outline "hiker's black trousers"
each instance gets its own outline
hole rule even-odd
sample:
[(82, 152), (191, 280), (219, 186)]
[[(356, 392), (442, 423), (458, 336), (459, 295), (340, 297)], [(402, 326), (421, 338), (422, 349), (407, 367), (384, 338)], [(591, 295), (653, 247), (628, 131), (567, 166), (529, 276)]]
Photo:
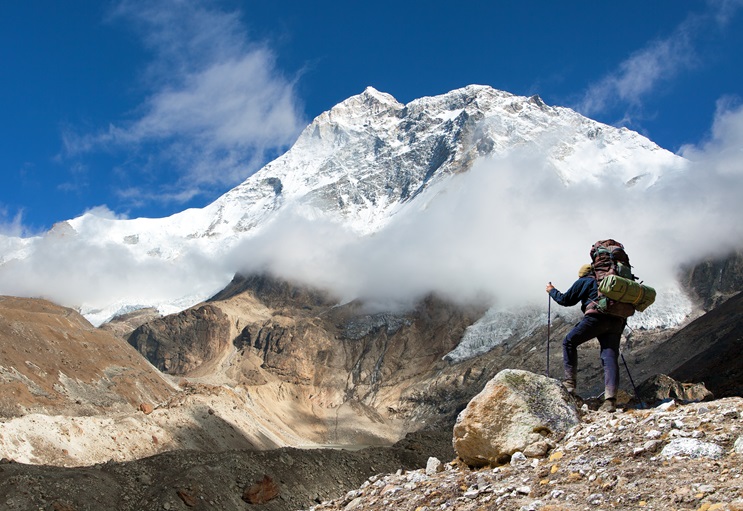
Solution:
[(605, 398), (615, 398), (619, 384), (619, 368), (618, 361), (620, 341), (626, 322), (625, 318), (603, 314), (587, 314), (567, 335), (563, 343), (563, 357), (565, 377), (574, 381), (577, 371), (577, 347), (593, 338), (597, 338), (600, 344), (600, 356), (604, 370), (604, 376)]

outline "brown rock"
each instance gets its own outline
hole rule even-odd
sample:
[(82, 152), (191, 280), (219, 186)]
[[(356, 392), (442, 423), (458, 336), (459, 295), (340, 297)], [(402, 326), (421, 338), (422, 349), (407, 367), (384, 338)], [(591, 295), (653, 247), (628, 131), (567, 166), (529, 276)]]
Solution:
[(280, 491), (278, 486), (268, 475), (264, 475), (262, 480), (245, 489), (242, 498), (246, 502), (250, 504), (264, 504), (275, 498), (279, 495)]
[(55, 501), (52, 505), (52, 510), (55, 511), (75, 511), (75, 508), (69, 504), (65, 502), (61, 501)]
[(662, 374), (658, 374), (650, 378), (641, 384), (638, 389), (640, 396), (646, 405), (653, 406), (667, 400), (672, 399), (682, 403), (687, 403), (704, 401), (708, 401), (714, 398), (713, 394), (705, 387), (704, 383), (681, 383), (668, 376)]
[[(540, 442), (555, 442), (560, 440), (569, 429), (581, 421), (574, 404), (562, 385), (556, 380), (526, 371), (509, 369), (497, 374), (460, 414), (454, 427), (453, 446), (462, 461), (472, 466), (480, 466), (506, 463), (514, 453)], [(536, 449), (529, 450), (536, 455)]]
[(154, 410), (153, 406), (151, 404), (145, 403), (141, 403), (139, 406), (139, 410), (145, 414), (146, 415), (147, 415), (151, 414)]
[(194, 507), (198, 503), (198, 499), (186, 490), (184, 489), (178, 489), (177, 494), (182, 501), (183, 501), (186, 506), (190, 507)]

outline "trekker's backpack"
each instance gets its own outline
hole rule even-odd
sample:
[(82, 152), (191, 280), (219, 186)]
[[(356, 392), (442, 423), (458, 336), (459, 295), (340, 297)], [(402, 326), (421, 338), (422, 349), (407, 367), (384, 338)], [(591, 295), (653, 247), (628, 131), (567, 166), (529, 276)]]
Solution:
[(599, 296), (597, 302), (588, 305), (585, 313), (598, 312), (605, 313), (626, 318), (634, 314), (635, 310), (643, 311), (654, 302), (656, 294), (654, 289), (636, 281), (637, 277), (632, 274), (632, 268), (627, 254), (622, 244), (612, 239), (597, 241), (592, 247), (590, 253), (594, 271), (599, 288)]

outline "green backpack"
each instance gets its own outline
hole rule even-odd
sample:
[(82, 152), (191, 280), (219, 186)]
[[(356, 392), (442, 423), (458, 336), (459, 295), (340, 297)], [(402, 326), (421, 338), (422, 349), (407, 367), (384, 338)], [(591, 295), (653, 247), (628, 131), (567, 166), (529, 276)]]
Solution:
[(588, 306), (586, 312), (596, 311), (624, 317), (628, 317), (634, 314), (635, 310), (642, 312), (654, 302), (656, 294), (654, 289), (636, 281), (637, 277), (632, 274), (632, 268), (627, 254), (622, 244), (612, 239), (597, 241), (592, 247), (590, 253), (592, 264), (599, 288), (599, 298), (597, 302)]

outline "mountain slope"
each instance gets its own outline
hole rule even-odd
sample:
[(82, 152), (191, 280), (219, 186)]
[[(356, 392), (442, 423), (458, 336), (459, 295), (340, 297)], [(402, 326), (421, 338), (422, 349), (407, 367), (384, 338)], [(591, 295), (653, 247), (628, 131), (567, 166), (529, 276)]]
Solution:
[(142, 403), (156, 403), (166, 400), (175, 393), (174, 387), (153, 367), (144, 360), (129, 345), (105, 331), (96, 329), (75, 311), (61, 307), (44, 300), (0, 297), (0, 417), (11, 417), (34, 413), (66, 413), (84, 415), (121, 411), (133, 411)]

